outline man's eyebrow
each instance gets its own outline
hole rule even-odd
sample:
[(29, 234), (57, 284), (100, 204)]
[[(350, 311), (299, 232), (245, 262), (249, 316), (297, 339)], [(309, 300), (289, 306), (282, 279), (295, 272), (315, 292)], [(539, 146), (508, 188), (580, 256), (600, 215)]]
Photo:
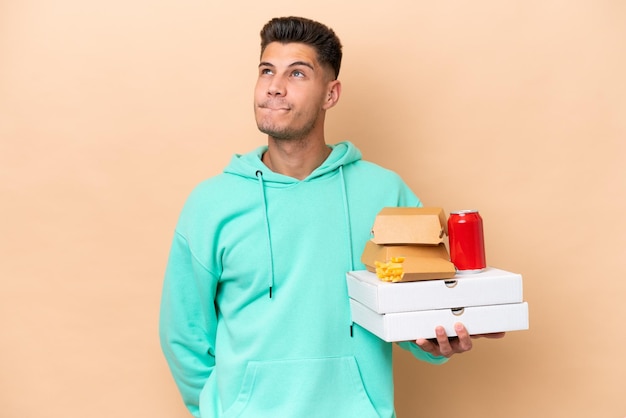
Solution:
[(315, 70), (315, 69), (311, 63), (304, 61), (296, 61), (289, 65), (289, 67), (301, 66), (305, 66), (311, 68), (309, 69)]
[[(304, 61), (296, 61), (292, 63), (287, 67), (305, 66), (310, 68), (313, 70), (315, 70), (314, 66), (308, 62)], [(258, 67), (275, 67), (275, 65), (269, 62), (261, 61)]]

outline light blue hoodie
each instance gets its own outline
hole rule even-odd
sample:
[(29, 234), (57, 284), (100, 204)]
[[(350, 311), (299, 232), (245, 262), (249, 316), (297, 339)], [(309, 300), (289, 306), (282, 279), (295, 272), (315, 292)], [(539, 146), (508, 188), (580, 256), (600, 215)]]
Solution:
[[(185, 403), (193, 415), (204, 417), (305, 418), (354, 417), (395, 417), (392, 369), (392, 346), (352, 322), (345, 279), (346, 271), (364, 269), (360, 257), (377, 213), (385, 206), (421, 206), (420, 201), (395, 173), (361, 159), (361, 153), (349, 141), (334, 145), (328, 159), (303, 181), (270, 171), (260, 160), (266, 146), (244, 155), (235, 155), (223, 173), (202, 183), (193, 191), (185, 205), (177, 226), (164, 282), (160, 321), (160, 333), (163, 350)], [(418, 358), (433, 363), (442, 363), (446, 359), (431, 356), (412, 343), (400, 343)]]

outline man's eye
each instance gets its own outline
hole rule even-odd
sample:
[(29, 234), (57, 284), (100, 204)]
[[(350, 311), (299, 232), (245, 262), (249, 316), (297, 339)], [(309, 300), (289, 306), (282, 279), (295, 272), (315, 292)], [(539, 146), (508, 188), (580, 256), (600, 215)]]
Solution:
[(272, 70), (268, 68), (265, 68), (261, 70), (261, 74), (272, 74)]
[(294, 70), (292, 73), (293, 76), (296, 77), (304, 77), (304, 73), (299, 70)]

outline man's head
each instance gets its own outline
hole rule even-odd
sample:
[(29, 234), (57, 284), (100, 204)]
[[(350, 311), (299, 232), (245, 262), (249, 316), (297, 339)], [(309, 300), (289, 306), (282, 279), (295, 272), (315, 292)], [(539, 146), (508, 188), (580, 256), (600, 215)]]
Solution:
[(317, 58), (321, 65), (328, 66), (333, 72), (335, 80), (338, 77), (342, 58), (342, 46), (340, 41), (332, 29), (318, 22), (309, 19), (298, 17), (281, 17), (270, 20), (261, 30), (261, 56), (268, 44), (273, 42), (277, 42), (285, 44), (290, 43), (301, 43), (312, 47), (317, 53)]
[(255, 98), (254, 105), (256, 122), (259, 130), (275, 140), (312, 140), (316, 142), (324, 142), (324, 126), (325, 112), (338, 102), (341, 91), (341, 82), (337, 79), (341, 58), (341, 44), (333, 31), (321, 24), (307, 19), (290, 17), (273, 19), (265, 25), (261, 33), (261, 57), (257, 82), (255, 88)]

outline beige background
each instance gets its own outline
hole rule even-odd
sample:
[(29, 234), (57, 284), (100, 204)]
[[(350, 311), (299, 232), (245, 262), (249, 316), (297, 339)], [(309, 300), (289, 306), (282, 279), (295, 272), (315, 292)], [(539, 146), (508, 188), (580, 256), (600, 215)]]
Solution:
[(399, 417), (625, 417), (626, 409), (625, 383), (626, 186), (626, 3), (620, 0), (556, 1), (388, 1), (248, 2), (113, 0), (0, 0), (0, 416), (13, 418), (186, 417), (158, 346), (157, 319), (161, 282), (173, 228), (184, 199), (197, 182), (221, 171), (233, 152), (245, 152), (264, 142), (252, 121), (252, 89), (255, 81), (260, 27), (272, 16), (295, 14), (319, 19), (336, 29), (345, 46), (342, 101), (329, 115), (328, 141), (353, 140), (370, 160), (397, 170), (427, 204), (447, 209), (479, 208), (484, 218), (489, 264), (523, 274), (525, 297), (530, 306), (531, 330), (509, 334), (503, 341), (476, 341), (475, 350), (439, 367), (419, 363), (397, 351), (397, 406)]

